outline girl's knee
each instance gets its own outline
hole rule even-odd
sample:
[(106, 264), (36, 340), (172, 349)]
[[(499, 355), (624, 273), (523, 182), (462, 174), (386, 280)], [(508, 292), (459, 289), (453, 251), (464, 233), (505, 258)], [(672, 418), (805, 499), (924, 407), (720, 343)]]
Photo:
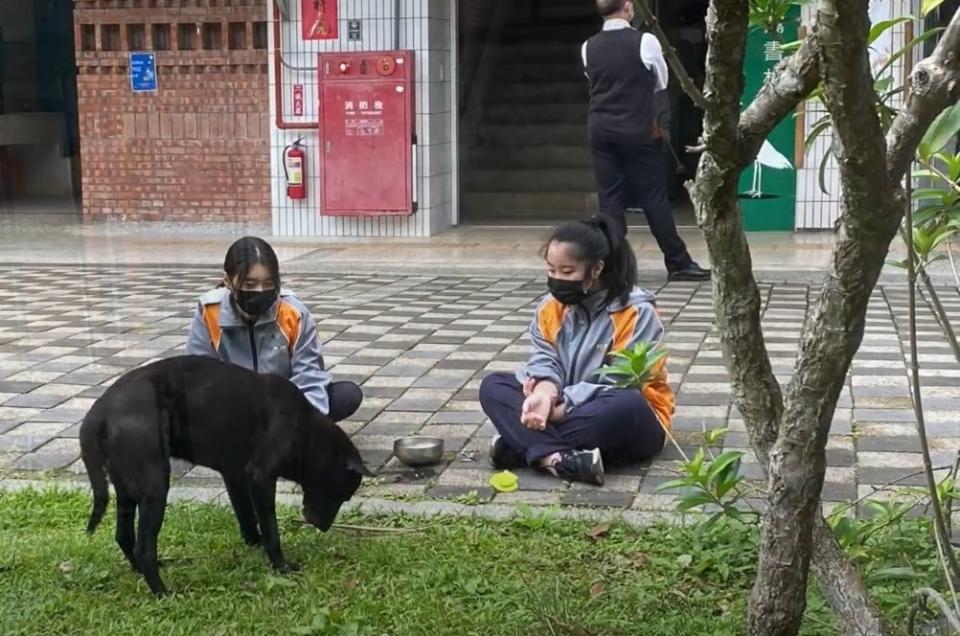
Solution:
[(494, 372), (485, 376), (481, 382), (478, 393), (480, 402), (482, 406), (502, 398), (504, 394), (512, 389), (512, 384), (518, 384), (513, 374), (505, 372)]

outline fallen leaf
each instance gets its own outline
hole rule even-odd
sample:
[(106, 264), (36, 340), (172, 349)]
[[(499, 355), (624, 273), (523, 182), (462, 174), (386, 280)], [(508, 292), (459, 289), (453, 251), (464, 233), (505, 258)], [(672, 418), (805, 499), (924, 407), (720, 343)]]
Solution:
[(639, 551), (635, 551), (626, 554), (625, 556), (630, 563), (635, 566), (639, 568), (645, 566), (647, 562), (648, 558), (644, 552)]
[(601, 581), (597, 581), (590, 586), (590, 592), (591, 598), (598, 598), (603, 594), (605, 590), (605, 586)]
[(692, 555), (688, 554), (684, 554), (677, 557), (676, 562), (680, 568), (684, 569), (690, 566), (693, 559)]
[(345, 586), (347, 591), (351, 592), (357, 587), (359, 582), (356, 577), (352, 577), (346, 581)]
[(602, 522), (591, 528), (587, 533), (590, 539), (596, 541), (607, 537), (611, 528), (611, 522)]

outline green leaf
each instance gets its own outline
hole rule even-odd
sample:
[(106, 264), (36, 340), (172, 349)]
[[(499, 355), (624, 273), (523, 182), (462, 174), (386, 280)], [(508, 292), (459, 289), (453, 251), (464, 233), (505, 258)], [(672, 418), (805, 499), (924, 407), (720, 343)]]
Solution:
[(939, 27), (925, 31), (913, 39), (891, 55), (884, 64), (876, 72), (876, 76), (884, 75), (897, 60), (908, 53), (919, 44), (945, 31), (945, 27)]
[(682, 488), (690, 487), (692, 484), (689, 479), (676, 479), (663, 483), (656, 487), (655, 492), (659, 493), (668, 490), (674, 490)]
[(825, 115), (812, 125), (811, 129), (804, 143), (804, 152), (807, 153), (821, 134), (828, 130), (832, 127), (832, 120), (830, 115)]
[(921, 14), (924, 18), (930, 13), (938, 8), (946, 0), (922, 0), (921, 5)]
[(714, 483), (718, 477), (722, 475), (725, 470), (736, 463), (743, 457), (744, 453), (741, 451), (730, 450), (723, 453), (712, 462), (708, 470), (708, 483)]
[(819, 167), (818, 178), (819, 186), (822, 193), (829, 195), (830, 193), (826, 186), (826, 169), (829, 161), (833, 154), (833, 140), (831, 142), (823, 156)]
[(729, 430), (730, 429), (725, 427), (723, 428), (718, 428), (709, 430), (704, 433), (704, 437), (705, 441), (708, 445), (712, 445), (724, 437)]
[(941, 113), (927, 130), (918, 146), (917, 152), (924, 160), (929, 161), (934, 154), (942, 150), (960, 130), (960, 104), (954, 104)]
[(896, 25), (915, 20), (916, 18), (910, 15), (906, 15), (895, 18), (879, 21), (871, 26), (868, 37), (868, 43), (872, 43), (878, 39), (882, 34)]
[(681, 512), (685, 512), (704, 505), (715, 503), (713, 497), (707, 493), (698, 493), (681, 498), (681, 499), (677, 506), (677, 510)]

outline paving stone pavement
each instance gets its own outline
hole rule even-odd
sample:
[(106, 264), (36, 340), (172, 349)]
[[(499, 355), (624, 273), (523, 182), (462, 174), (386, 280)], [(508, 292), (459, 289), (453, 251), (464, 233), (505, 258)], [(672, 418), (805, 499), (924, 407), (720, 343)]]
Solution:
[[(421, 511), (504, 516), (517, 504), (564, 507), (566, 515), (591, 517), (591, 510), (612, 511), (635, 520), (651, 519), (674, 509), (673, 497), (657, 493), (656, 486), (673, 477), (680, 455), (670, 445), (654, 462), (612, 469), (603, 489), (565, 482), (521, 469), (519, 492), (496, 495), (490, 488), (487, 449), (493, 430), (479, 408), (477, 390), (487, 372), (514, 369), (527, 357), (526, 328), (543, 286), (540, 280), (491, 277), (297, 274), (284, 281), (313, 310), (334, 377), (360, 382), (367, 397), (357, 415), (342, 424), (379, 476), (365, 484), (355, 505), (367, 510), (404, 510), (419, 504)], [(42, 474), (84, 487), (77, 438), (78, 424), (95, 399), (123, 372), (140, 364), (180, 353), (198, 295), (218, 282), (216, 269), (165, 269), (153, 267), (92, 267), (16, 266), (0, 279), (0, 484), (13, 489)], [(904, 359), (907, 350), (906, 287), (882, 287), (870, 299), (864, 340), (841, 393), (828, 444), (825, 502), (850, 501), (898, 478), (905, 487), (924, 484)], [(730, 392), (713, 318), (709, 284), (673, 283), (657, 290), (659, 309), (667, 327), (671, 381), (679, 397), (674, 432), (685, 452), (694, 452), (704, 428), (729, 427), (721, 449), (746, 449), (742, 472), (751, 480), (760, 479), (761, 470), (749, 448), (742, 420), (730, 406)], [(935, 466), (952, 465), (960, 444), (960, 369), (931, 312), (923, 310), (919, 318), (921, 374)], [(816, 299), (817, 290), (803, 284), (762, 285), (765, 308), (763, 324), (773, 369), (782, 383), (788, 382), (804, 318)], [(443, 437), (448, 454), (440, 467), (412, 471), (390, 456), (394, 438), (416, 432)], [(226, 500), (217, 474), (177, 462), (175, 499)], [(960, 319), (960, 296), (944, 297), (949, 314)], [(294, 497), (292, 485), (285, 485), (285, 496)]]

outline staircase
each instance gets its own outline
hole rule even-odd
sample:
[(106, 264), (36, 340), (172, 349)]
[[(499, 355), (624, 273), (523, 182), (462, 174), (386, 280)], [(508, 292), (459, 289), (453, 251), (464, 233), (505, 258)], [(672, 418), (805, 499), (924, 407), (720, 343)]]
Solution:
[(510, 0), (490, 73), (490, 83), (484, 93), (474, 125), (465, 160), (461, 206), (463, 221), (474, 224), (533, 224), (554, 223), (591, 214), (597, 209), (596, 186), (586, 132), (588, 92), (580, 55), (581, 43), (601, 27), (593, 0)]

